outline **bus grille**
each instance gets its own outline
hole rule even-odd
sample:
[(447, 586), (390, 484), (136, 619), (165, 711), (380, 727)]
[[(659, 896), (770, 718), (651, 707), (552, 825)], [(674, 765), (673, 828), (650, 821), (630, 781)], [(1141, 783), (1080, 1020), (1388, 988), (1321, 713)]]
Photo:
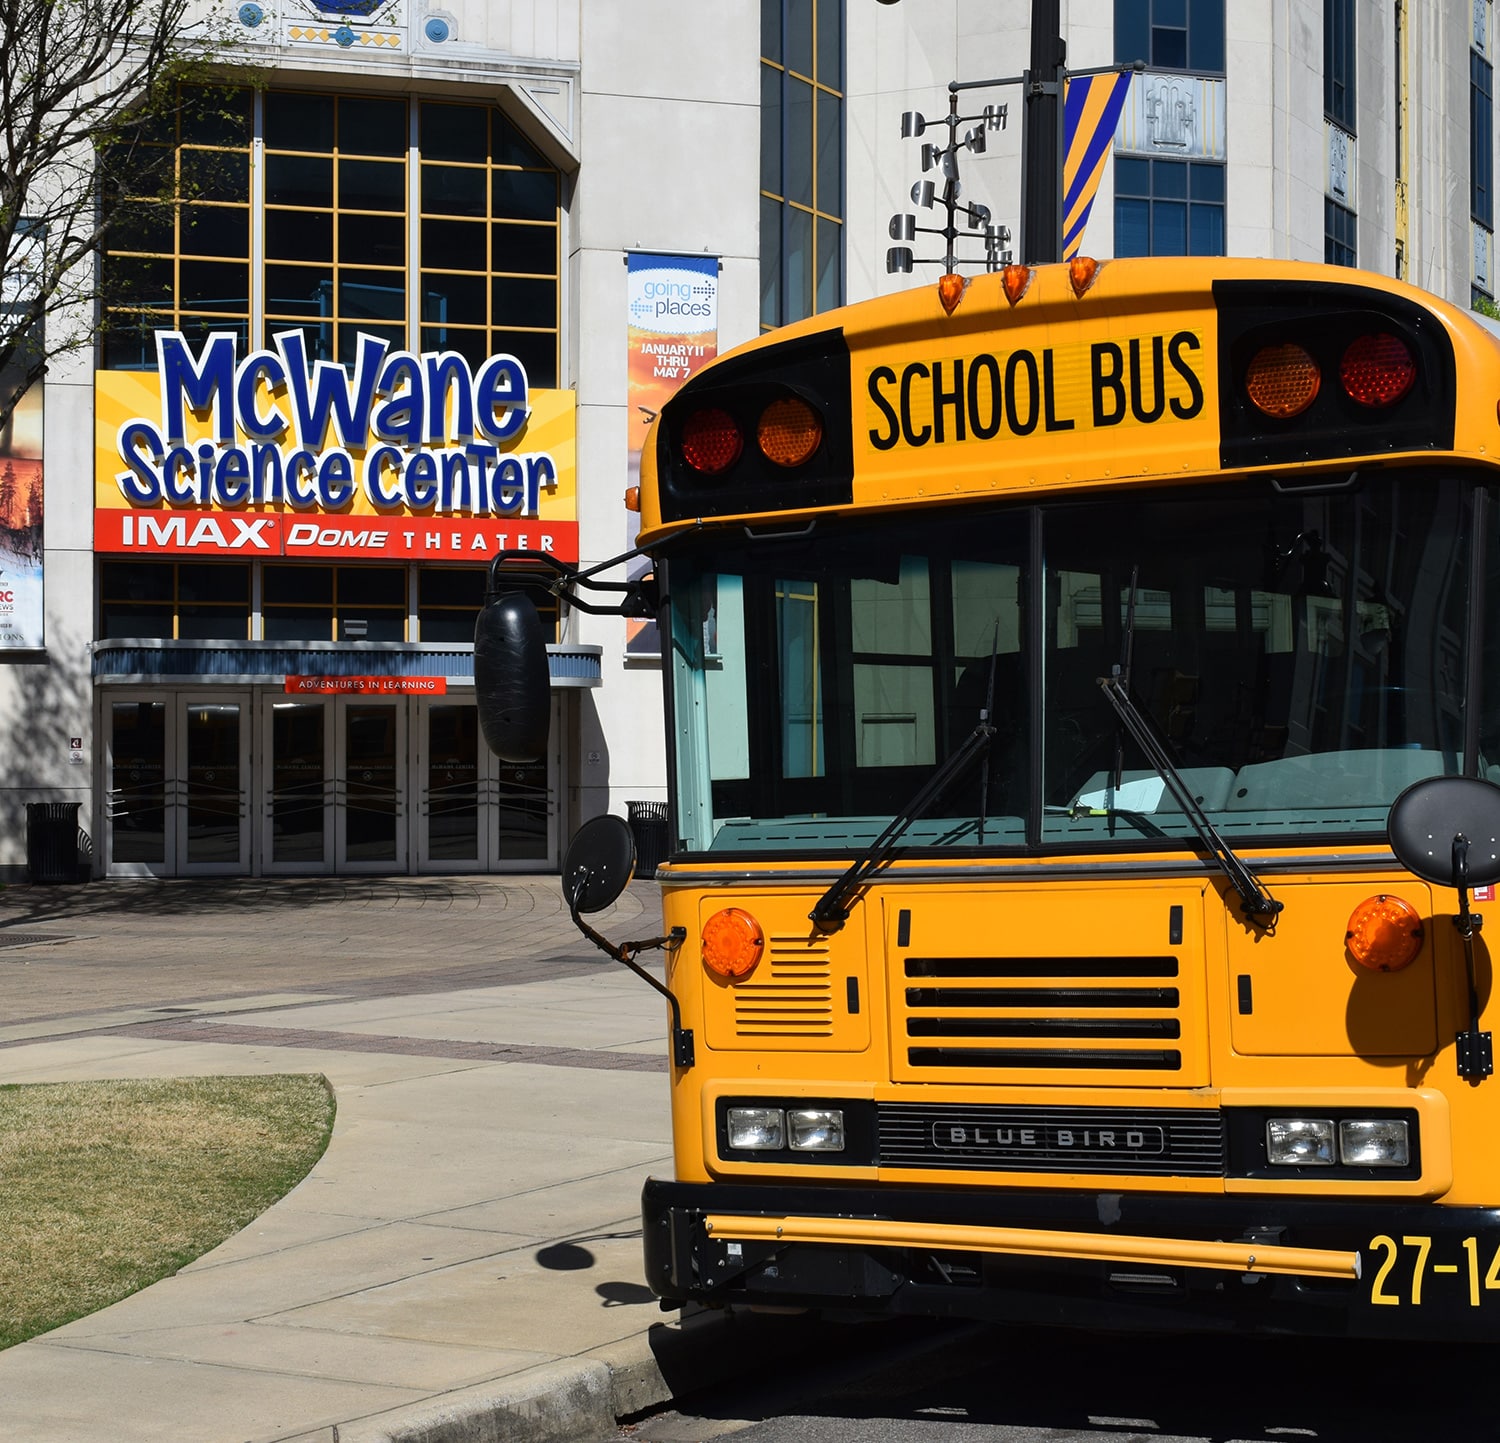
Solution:
[(991, 1073), (1053, 1071), (1177, 1073), (1183, 1068), (1179, 959), (1164, 955), (1140, 957), (905, 957), (901, 996), (907, 1065), (912, 1069), (980, 1069)]
[(751, 980), (739, 982), (734, 989), (734, 1025), (739, 1038), (831, 1037), (834, 1024), (830, 946), (825, 936), (780, 935), (770, 934), (765, 956)]
[(1222, 1177), (1226, 1168), (1222, 1114), (1213, 1110), (999, 1106), (955, 1104), (881, 1104), (878, 1108), (879, 1161), (882, 1167), (942, 1168), (968, 1171), (1061, 1172), (1148, 1176)]

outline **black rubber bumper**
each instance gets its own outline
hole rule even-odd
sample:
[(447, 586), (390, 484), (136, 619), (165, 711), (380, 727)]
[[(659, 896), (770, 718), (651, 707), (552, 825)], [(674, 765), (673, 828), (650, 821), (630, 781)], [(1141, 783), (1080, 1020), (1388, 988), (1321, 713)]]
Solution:
[[(650, 1180), (642, 1193), (646, 1276), (653, 1290), (668, 1302), (812, 1308), (842, 1313), (915, 1315), (1115, 1329), (1201, 1329), (1340, 1336), (1459, 1340), (1500, 1338), (1500, 1210), (1293, 1198), (1230, 1198), (1161, 1193), (1001, 1192), (793, 1185), (689, 1184)], [(731, 1241), (711, 1236), (704, 1222), (709, 1214), (851, 1218), (1263, 1244), (1359, 1253), (1361, 1277), (1353, 1280), (898, 1246)]]

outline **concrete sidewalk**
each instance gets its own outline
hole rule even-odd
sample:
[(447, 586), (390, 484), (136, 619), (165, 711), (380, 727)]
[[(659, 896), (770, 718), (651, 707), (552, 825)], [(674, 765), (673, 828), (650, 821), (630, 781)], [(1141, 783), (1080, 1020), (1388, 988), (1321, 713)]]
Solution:
[[(671, 1175), (664, 1006), (657, 995), (589, 945), (567, 919), (554, 877), (139, 883), (10, 889), (0, 894), (0, 1083), (289, 1071), (323, 1073), (337, 1092), (337, 1119), (328, 1152), (298, 1188), (217, 1249), (134, 1297), (0, 1354), (0, 1435), (33, 1443), (225, 1443), (595, 1439), (612, 1435), (615, 1421), (710, 1379), (714, 1361), (754, 1354), (761, 1320), (663, 1315), (642, 1281), (638, 1196), (647, 1174)], [(659, 934), (659, 893), (638, 882), (595, 925), (618, 940)]]

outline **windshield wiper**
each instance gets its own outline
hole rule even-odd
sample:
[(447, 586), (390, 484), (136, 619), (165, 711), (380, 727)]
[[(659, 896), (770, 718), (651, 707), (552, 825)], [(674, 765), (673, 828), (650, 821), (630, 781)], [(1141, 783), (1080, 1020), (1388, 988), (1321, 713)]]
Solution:
[(1168, 789), (1212, 856), (1240, 897), (1246, 915), (1253, 923), (1270, 928), (1284, 904), (1272, 897), (1266, 888), (1219, 834), (1157, 737), (1150, 723), (1131, 699), (1120, 667), (1115, 665), (1110, 676), (1098, 679), (1098, 684), (1123, 725)]
[(970, 765), (977, 756), (986, 755), (996, 730), (986, 709), (975, 728), (948, 759), (929, 779), (907, 806), (893, 818), (863, 853), (822, 895), (808, 916), (822, 932), (837, 932), (847, 921), (854, 895), (870, 876), (888, 861), (902, 835), (922, 816), (948, 785)]

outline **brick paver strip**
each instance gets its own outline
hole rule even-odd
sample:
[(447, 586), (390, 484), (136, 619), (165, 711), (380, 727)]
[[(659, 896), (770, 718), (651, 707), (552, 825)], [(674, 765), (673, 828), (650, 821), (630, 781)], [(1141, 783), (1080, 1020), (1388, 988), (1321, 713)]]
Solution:
[[(532, 1062), (543, 1065), (648, 1072), (667, 1072), (667, 1059), (663, 1056), (597, 1050), (554, 1048), (536, 1045), (446, 1040), (208, 1022), (184, 1019), (150, 1023), (139, 1023), (93, 1032), (97, 1036), (123, 1036), (143, 1039), (395, 1054), (465, 1060)], [(29, 1044), (50, 1039), (30, 1038)]]

